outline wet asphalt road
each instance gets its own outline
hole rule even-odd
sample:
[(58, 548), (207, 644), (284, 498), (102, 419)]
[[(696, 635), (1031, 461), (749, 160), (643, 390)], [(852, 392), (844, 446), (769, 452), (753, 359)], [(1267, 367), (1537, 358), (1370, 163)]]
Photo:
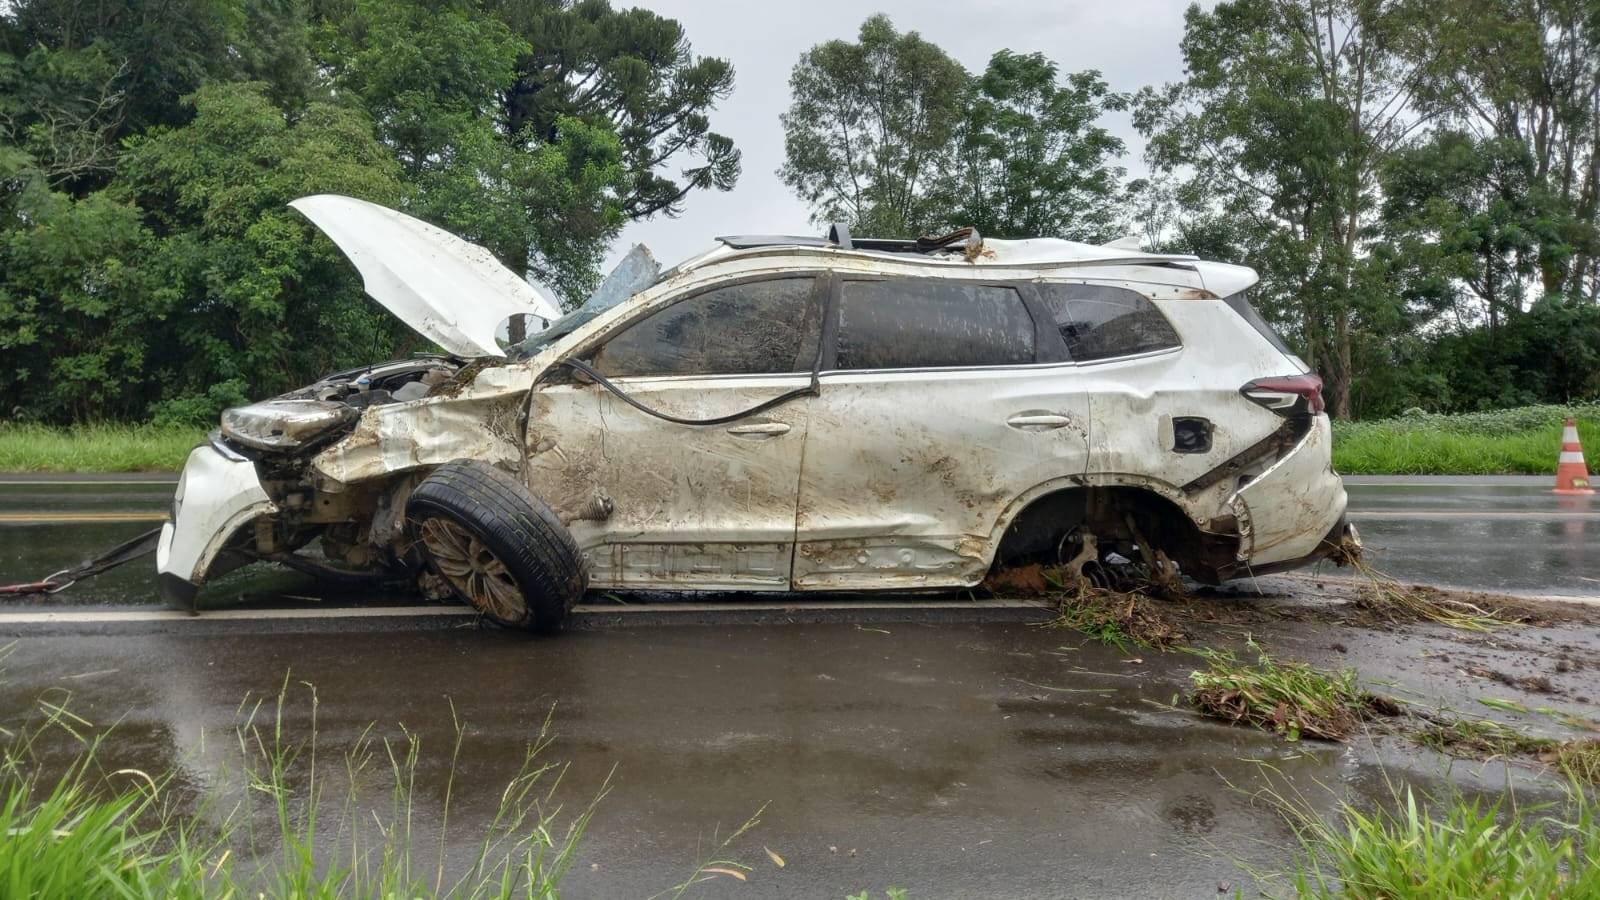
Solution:
[[(706, 627), (700, 626), (577, 632), (546, 640), (482, 631), (299, 635), (272, 633), (28, 638), (8, 659), (0, 719), (11, 727), (39, 697), (62, 703), (96, 724), (120, 719), (101, 759), (104, 769), (177, 770), (180, 784), (202, 793), (227, 785), (240, 764), (233, 729), (255, 699), (271, 699), (291, 672), (286, 731), (302, 738), (312, 731), (306, 682), (317, 686), (317, 753), (333, 765), (370, 725), (381, 738), (400, 739), (402, 725), (423, 742), (414, 828), (429, 866), (439, 831), (454, 712), (467, 725), (450, 810), (452, 862), (470, 852), (541, 722), (550, 711), (555, 738), (541, 758), (570, 763), (557, 798), (575, 808), (595, 798), (610, 779), (565, 888), (571, 897), (648, 897), (681, 881), (722, 835), (764, 807), (760, 825), (718, 856), (753, 866), (748, 884), (719, 878), (692, 895), (838, 897), (868, 888), (905, 887), (916, 897), (1211, 897), (1227, 886), (1253, 890), (1241, 864), (1272, 870), (1289, 858), (1292, 835), (1257, 792), (1297, 793), (1325, 813), (1336, 797), (1390, 803), (1390, 783), (1430, 793), (1443, 785), (1442, 763), (1396, 743), (1297, 744), (1164, 708), (1182, 688), (1193, 658), (1175, 652), (1130, 658), (1071, 632), (1014, 624), (902, 624)], [(1454, 779), (1469, 790), (1496, 790), (1504, 772), (1461, 765)], [(782, 871), (768, 862), (763, 846), (786, 858)], [(71, 743), (58, 735), (52, 752), (66, 754)], [(1524, 782), (1520, 798), (1541, 796)]]
[[(318, 752), (332, 760), (368, 727), (396, 739), (404, 726), (423, 741), (415, 826), (431, 848), (443, 813), (452, 711), (466, 724), (446, 843), (453, 861), (467, 853), (546, 715), (556, 736), (542, 758), (570, 763), (559, 796), (574, 807), (594, 798), (610, 779), (567, 885), (569, 896), (648, 896), (682, 881), (710, 845), (765, 805), (760, 824), (722, 855), (754, 867), (744, 884), (722, 876), (696, 889), (694, 896), (830, 896), (902, 885), (916, 897), (1209, 897), (1252, 884), (1240, 865), (1275, 868), (1288, 858), (1291, 832), (1258, 798), (1263, 788), (1298, 794), (1320, 810), (1339, 798), (1385, 803), (1392, 784), (1438, 789), (1447, 776), (1440, 760), (1394, 739), (1300, 746), (1170, 709), (1194, 662), (1186, 654), (1125, 655), (1071, 632), (1031, 627), (988, 612), (945, 621), (903, 610), (856, 621), (782, 625), (703, 624), (579, 630), (546, 640), (469, 628), (462, 619), (360, 633), (340, 628), (289, 631), (265, 621), (147, 633), (66, 633), (18, 638), (0, 676), (0, 725), (15, 726), (41, 698), (63, 699), (92, 723), (118, 723), (103, 766), (174, 772), (198, 792), (223, 788), (239, 765), (233, 733), (245, 698), (271, 698), (290, 677), (289, 731), (310, 734), (309, 682), (318, 690)], [(1382, 568), (1403, 578), (1542, 595), (1600, 596), (1600, 505), (1547, 495), (1544, 480), (1404, 478), (1352, 484), (1354, 516)], [(118, 479), (86, 485), (33, 481), (0, 485), (0, 583), (59, 569), (152, 524), (118, 517), (160, 515), (171, 486)], [(1462, 693), (1439, 640), (1282, 624), (1259, 638), (1280, 651), (1321, 664), (1352, 664), (1407, 691), (1471, 706), (1473, 692)], [(73, 589), (56, 602), (110, 612), (151, 602), (148, 575), (131, 568)], [(307, 585), (271, 575), (239, 578), (209, 600), (212, 605), (308, 605)], [(1469, 790), (1499, 790), (1508, 772), (1459, 764), (1447, 777)], [(1593, 717), (1583, 684), (1592, 662), (1557, 699), (1536, 698)], [(1533, 646), (1594, 648), (1595, 635), (1543, 637)], [(63, 738), (48, 749), (59, 758), (72, 750)], [(786, 858), (780, 871), (761, 848)]]

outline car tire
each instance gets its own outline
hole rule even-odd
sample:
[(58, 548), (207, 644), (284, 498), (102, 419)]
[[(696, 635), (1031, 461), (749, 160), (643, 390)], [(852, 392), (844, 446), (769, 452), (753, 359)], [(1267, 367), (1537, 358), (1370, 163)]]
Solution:
[(575, 540), (551, 509), (510, 474), (481, 461), (460, 460), (441, 465), (413, 491), (406, 505), (407, 529), (426, 563), (444, 580), (452, 593), (492, 621), (505, 626), (543, 632), (556, 631), (587, 586), (587, 569)]

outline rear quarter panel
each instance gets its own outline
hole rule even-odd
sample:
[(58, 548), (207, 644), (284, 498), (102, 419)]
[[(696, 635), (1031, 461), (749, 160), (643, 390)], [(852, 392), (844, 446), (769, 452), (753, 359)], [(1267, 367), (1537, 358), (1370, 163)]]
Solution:
[[(1252, 446), (1282, 426), (1283, 418), (1243, 398), (1238, 389), (1253, 378), (1288, 372), (1292, 365), (1233, 311), (1216, 299), (1158, 299), (1154, 302), (1178, 332), (1184, 345), (1178, 349), (1141, 356), (1079, 364), (1080, 382), (1090, 398), (1091, 480), (1102, 483), (1154, 483), (1177, 490)], [(1180, 504), (1200, 527), (1209, 527), (1211, 518), (1232, 514), (1227, 500), (1236, 486), (1231, 479), (1180, 499)], [(1199, 454), (1174, 451), (1174, 420), (1181, 417), (1201, 417), (1211, 423), (1211, 448)]]

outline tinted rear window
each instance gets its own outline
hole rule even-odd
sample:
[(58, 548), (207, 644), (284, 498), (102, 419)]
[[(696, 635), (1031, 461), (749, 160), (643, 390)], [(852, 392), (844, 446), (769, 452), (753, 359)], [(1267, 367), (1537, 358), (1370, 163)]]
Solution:
[(1225, 303), (1243, 318), (1278, 350), (1291, 358), (1297, 356), (1270, 324), (1264, 320), (1249, 301), (1247, 292), (1240, 292), (1223, 299)]
[(1170, 349), (1181, 345), (1178, 336), (1168, 321), (1148, 298), (1134, 290), (1106, 285), (1084, 284), (1040, 284), (1041, 295), (1063, 337), (1073, 360), (1090, 361)]
[(1005, 366), (1035, 362), (1035, 334), (1033, 321), (1018, 293), (1013, 288), (942, 280), (885, 280), (881, 281), (847, 281), (842, 287), (839, 305), (836, 366), (840, 369), (878, 369)]

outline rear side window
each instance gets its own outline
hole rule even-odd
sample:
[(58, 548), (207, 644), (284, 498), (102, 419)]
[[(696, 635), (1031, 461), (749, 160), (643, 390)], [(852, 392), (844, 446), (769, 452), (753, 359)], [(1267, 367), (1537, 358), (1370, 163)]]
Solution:
[(1148, 298), (1134, 290), (1106, 285), (1082, 284), (1040, 284), (1040, 292), (1058, 327), (1074, 360), (1090, 361), (1170, 349), (1180, 345), (1178, 335), (1167, 320)]
[(1019, 294), (1013, 288), (943, 280), (892, 279), (879, 281), (845, 281), (839, 301), (836, 361), (837, 369), (882, 369), (1002, 366), (1035, 362), (1035, 326)]
[(625, 328), (596, 351), (589, 362), (606, 377), (789, 373), (810, 370), (816, 355), (820, 333), (821, 306), (815, 293), (815, 279), (809, 276), (748, 282), (716, 288), (675, 303)]

